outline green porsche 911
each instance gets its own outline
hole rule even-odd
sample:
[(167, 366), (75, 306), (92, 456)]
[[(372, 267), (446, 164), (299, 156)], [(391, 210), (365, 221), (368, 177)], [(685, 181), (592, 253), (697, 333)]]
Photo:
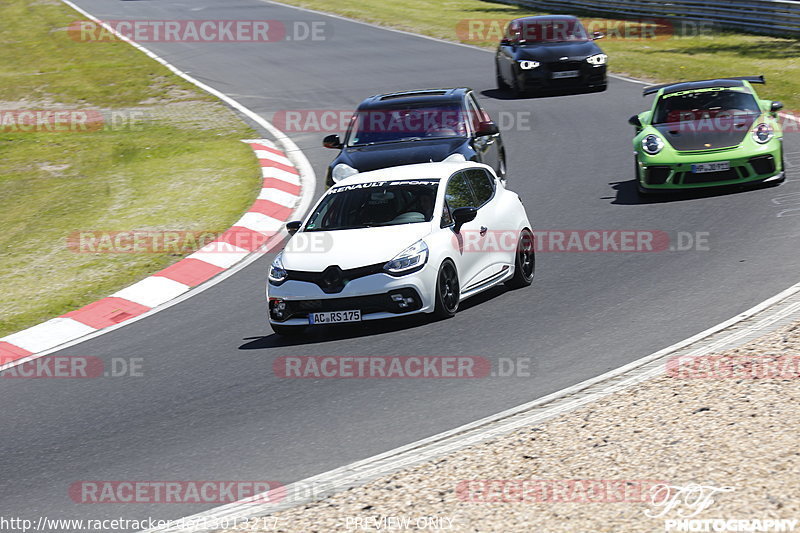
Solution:
[(752, 83), (764, 83), (763, 76), (749, 76), (667, 84), (644, 88), (644, 95), (657, 93), (652, 108), (630, 118), (629, 122), (637, 129), (633, 141), (635, 156), (635, 167), (639, 193), (644, 195), (715, 186), (725, 186), (764, 182), (779, 183), (785, 180), (783, 157), (782, 135), (777, 113), (783, 107), (780, 102), (759, 99)]

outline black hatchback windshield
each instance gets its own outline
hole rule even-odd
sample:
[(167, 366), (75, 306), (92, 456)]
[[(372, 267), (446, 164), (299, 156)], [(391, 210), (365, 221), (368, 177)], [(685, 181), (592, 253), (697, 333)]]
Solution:
[(507, 30), (508, 36), (511, 40), (528, 44), (555, 42), (577, 42), (590, 40), (587, 32), (579, 20), (573, 19), (535, 19), (523, 21), (512, 21)]
[(683, 92), (665, 95), (659, 100), (655, 110), (653, 124), (660, 124), (719, 118), (760, 113), (758, 105), (752, 94), (738, 90), (722, 89), (713, 89), (690, 92)]
[(346, 144), (352, 146), (422, 139), (427, 138), (460, 137), (467, 136), (466, 115), (458, 103), (434, 106), (374, 109), (359, 111), (356, 115)]
[(439, 180), (408, 180), (406, 181), (393, 181), (373, 182), (341, 186), (331, 189), (314, 211), (305, 227), (305, 231), (321, 231), (351, 229), (428, 222), (432, 219)]

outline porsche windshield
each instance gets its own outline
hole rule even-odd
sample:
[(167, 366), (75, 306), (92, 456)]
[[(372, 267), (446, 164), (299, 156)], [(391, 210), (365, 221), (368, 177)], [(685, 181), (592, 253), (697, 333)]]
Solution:
[(660, 98), (655, 110), (653, 124), (671, 123), (747, 115), (760, 114), (758, 105), (753, 95), (747, 92), (722, 88), (715, 88), (696, 91), (688, 91), (665, 95)]
[(331, 189), (311, 215), (305, 227), (305, 231), (322, 231), (352, 229), (426, 222), (431, 222), (439, 180), (405, 180), (401, 181), (369, 182), (335, 187)]
[(432, 138), (463, 137), (467, 134), (465, 113), (458, 103), (423, 107), (392, 107), (364, 110), (357, 113), (347, 142), (348, 146), (354, 146)]

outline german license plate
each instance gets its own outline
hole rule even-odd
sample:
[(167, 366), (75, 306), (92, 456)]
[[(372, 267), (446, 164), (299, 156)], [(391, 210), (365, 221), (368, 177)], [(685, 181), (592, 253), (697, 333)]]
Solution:
[(552, 75), (553, 79), (578, 77), (580, 73), (578, 70), (570, 70), (568, 71), (553, 72)]
[(730, 161), (720, 161), (722, 162), (701, 163), (697, 164), (693, 164), (691, 168), (693, 173), (703, 173), (723, 171), (730, 169)]
[(340, 323), (361, 321), (361, 314), (360, 310), (346, 310), (344, 311), (320, 312), (309, 314), (309, 324), (319, 324)]

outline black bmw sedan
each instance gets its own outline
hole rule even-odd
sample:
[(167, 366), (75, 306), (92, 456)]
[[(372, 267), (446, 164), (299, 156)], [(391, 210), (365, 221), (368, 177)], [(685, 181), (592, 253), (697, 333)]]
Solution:
[(553, 91), (590, 90), (603, 91), (606, 87), (606, 56), (594, 41), (603, 37), (603, 33), (597, 32), (590, 36), (579, 20), (575, 16), (555, 15), (518, 18), (511, 21), (496, 52), (495, 63), (498, 88), (504, 90), (511, 88), (518, 97), (532, 92)]
[(323, 146), (341, 151), (328, 167), (326, 183), (329, 186), (355, 173), (408, 164), (447, 161), (474, 161), (490, 165), (501, 179), (505, 179), (506, 167), (505, 152), (498, 128), (478, 102), (470, 88), (457, 88), (417, 90), (371, 96), (360, 104), (351, 119), (343, 140), (337, 135), (328, 135), (323, 141)]

